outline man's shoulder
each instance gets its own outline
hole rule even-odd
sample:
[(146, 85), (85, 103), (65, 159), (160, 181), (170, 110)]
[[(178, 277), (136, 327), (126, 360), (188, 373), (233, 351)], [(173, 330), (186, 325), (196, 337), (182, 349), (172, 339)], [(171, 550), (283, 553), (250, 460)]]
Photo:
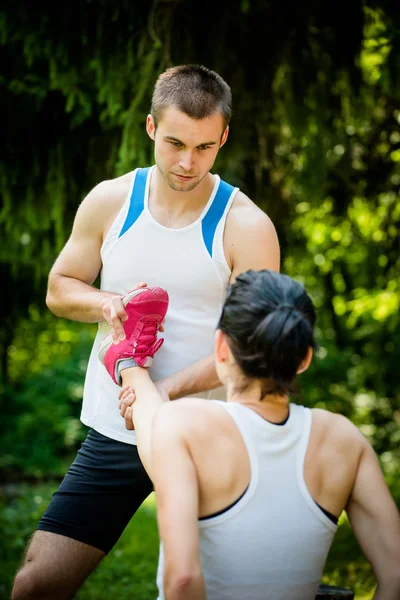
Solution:
[(243, 212), (251, 214), (261, 214), (265, 215), (265, 212), (258, 207), (247, 195), (240, 190), (238, 190), (235, 196), (234, 200), (232, 204), (232, 210), (236, 212)]
[(241, 231), (243, 233), (249, 232), (250, 234), (267, 232), (275, 229), (270, 217), (260, 208), (246, 195), (242, 192), (238, 191), (232, 204), (232, 206), (228, 214), (227, 225), (231, 228)]
[(109, 201), (107, 202), (126, 200), (132, 181), (132, 172), (131, 172), (112, 179), (104, 180), (97, 184), (89, 193), (86, 198), (96, 202)]
[(252, 269), (258, 270), (265, 269), (279, 270), (280, 257), (279, 242), (276, 230), (269, 216), (242, 192), (238, 192), (233, 202), (227, 218), (224, 237), (224, 245), (227, 261), (231, 269), (233, 278), (236, 278), (239, 273)]
[(129, 192), (132, 180), (132, 173), (128, 173), (113, 179), (105, 180), (99, 183), (89, 192), (80, 205), (78, 213), (85, 223), (88, 223), (106, 233), (116, 215), (122, 207), (128, 197)]

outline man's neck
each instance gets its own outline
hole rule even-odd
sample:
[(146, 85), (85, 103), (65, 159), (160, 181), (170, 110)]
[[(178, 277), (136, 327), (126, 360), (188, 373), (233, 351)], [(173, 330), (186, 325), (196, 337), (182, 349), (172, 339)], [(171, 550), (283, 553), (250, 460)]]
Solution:
[(167, 183), (156, 165), (153, 171), (150, 183), (150, 191), (149, 196), (152, 207), (161, 207), (169, 213), (179, 215), (189, 212), (201, 211), (207, 203), (214, 187), (215, 179), (211, 173), (208, 173), (193, 190), (186, 192), (173, 190)]

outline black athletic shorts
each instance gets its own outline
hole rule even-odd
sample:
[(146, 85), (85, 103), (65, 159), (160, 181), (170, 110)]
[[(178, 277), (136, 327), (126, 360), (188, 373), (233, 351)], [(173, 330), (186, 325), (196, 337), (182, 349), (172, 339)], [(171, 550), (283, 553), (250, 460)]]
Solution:
[(135, 445), (126, 444), (106, 437), (95, 431), (90, 430), (75, 459), (52, 499), (38, 526), (39, 530), (57, 533), (88, 544), (108, 553), (115, 544), (136, 511), (153, 489), (152, 483), (141, 462)]

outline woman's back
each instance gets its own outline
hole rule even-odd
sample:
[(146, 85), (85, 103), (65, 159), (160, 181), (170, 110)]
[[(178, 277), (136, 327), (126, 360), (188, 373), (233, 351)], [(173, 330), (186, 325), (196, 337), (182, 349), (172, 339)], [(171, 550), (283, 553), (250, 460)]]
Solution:
[[(306, 600), (315, 596), (329, 549), (336, 529), (335, 518), (343, 510), (354, 481), (357, 463), (358, 432), (348, 421), (325, 411), (311, 411), (301, 406), (291, 405), (288, 419), (282, 424), (273, 424), (252, 409), (237, 402), (205, 402), (187, 398), (171, 407), (174, 413), (180, 413), (186, 424), (186, 436), (198, 479), (199, 501), (199, 546), (208, 599), (230, 599), (265, 598)], [(339, 427), (347, 430), (348, 441), (338, 448), (332, 444), (336, 435), (347, 435), (336, 431)], [(336, 477), (341, 471), (349, 481), (340, 487), (340, 493), (335, 493)], [(161, 552), (158, 579), (159, 589), (162, 589), (163, 556)], [(348, 458), (349, 443), (354, 446)]]

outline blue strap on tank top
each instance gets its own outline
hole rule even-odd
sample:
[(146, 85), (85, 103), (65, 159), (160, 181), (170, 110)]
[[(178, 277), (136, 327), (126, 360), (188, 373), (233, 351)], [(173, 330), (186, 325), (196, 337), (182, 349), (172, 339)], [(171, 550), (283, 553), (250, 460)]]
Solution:
[(215, 197), (210, 207), (202, 221), (202, 233), (205, 246), (211, 258), (212, 256), (212, 252), (213, 242), (217, 226), (221, 219), (230, 198), (235, 188), (227, 183), (221, 180)]
[[(235, 188), (227, 183), (221, 180), (215, 197), (210, 207), (202, 221), (202, 233), (205, 246), (211, 258), (212, 252), (213, 242), (218, 224), (223, 215), (230, 198)], [(136, 221), (144, 209), (144, 201), (146, 185), (148, 173), (151, 167), (137, 169), (135, 179), (130, 199), (128, 212), (123, 226), (118, 237), (121, 237)]]
[(147, 178), (148, 173), (151, 167), (143, 168), (138, 169), (135, 178), (134, 185), (132, 190), (128, 212), (123, 226), (118, 237), (121, 237), (135, 222), (143, 211), (144, 209), (144, 201)]

